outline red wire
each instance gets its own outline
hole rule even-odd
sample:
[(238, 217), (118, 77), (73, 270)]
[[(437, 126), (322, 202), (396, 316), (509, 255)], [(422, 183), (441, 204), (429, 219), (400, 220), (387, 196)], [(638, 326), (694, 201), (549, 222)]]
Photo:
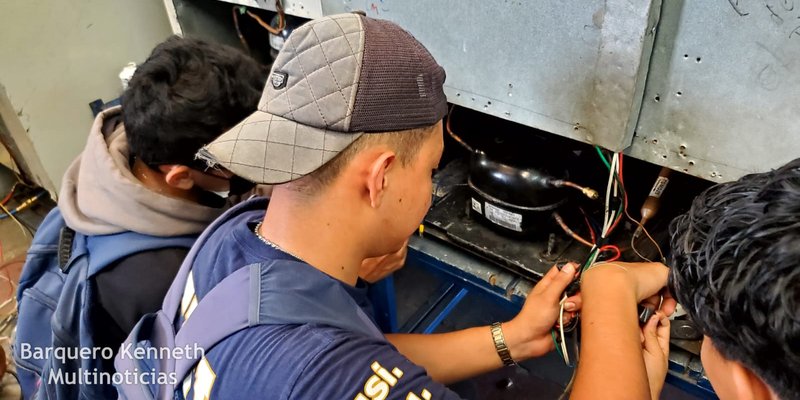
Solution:
[(617, 246), (613, 245), (604, 245), (606, 246), (602, 246), (599, 250), (601, 252), (608, 251), (610, 250), (615, 252), (615, 255), (611, 258), (605, 261), (610, 262), (618, 260), (621, 256), (621, 252), (619, 248)]
[[(623, 209), (626, 213), (628, 204), (627, 199), (627, 191), (625, 190), (623, 178), (623, 170), (622, 166), (623, 158), (623, 154), (619, 152), (618, 156), (619, 172), (619, 183), (622, 188), (623, 194)], [(617, 218), (615, 222), (614, 222), (609, 230), (609, 234), (612, 232), (622, 219), (624, 213), (621, 213)]]
[(584, 217), (587, 227), (589, 231), (592, 243), (597, 243), (596, 235), (593, 228), (592, 228), (591, 224), (588, 219), (588, 217), (584, 210), (581, 208), (579, 208)]
[(14, 193), (16, 188), (16, 183), (11, 189), (7, 195), (1, 200), (0, 199), (0, 204), (4, 205), (10, 200)]

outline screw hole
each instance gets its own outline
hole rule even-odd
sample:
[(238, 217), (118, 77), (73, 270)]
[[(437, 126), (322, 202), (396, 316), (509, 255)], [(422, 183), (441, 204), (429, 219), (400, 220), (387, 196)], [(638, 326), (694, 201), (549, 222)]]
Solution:
[(696, 165), (695, 164), (695, 162), (693, 161), (689, 161), (689, 165), (692, 166)]
[(684, 54), (684, 59), (688, 59), (689, 57), (689, 55), (688, 54)]
[(658, 144), (658, 139), (653, 139), (652, 142), (654, 144)]
[(660, 102), (660, 95), (656, 95), (654, 98), (655, 102)]
[(701, 61), (701, 57), (697, 57), (696, 60), (697, 63), (700, 63)]
[(662, 157), (663, 159), (667, 159), (669, 157), (665, 154), (663, 154)]
[(686, 145), (681, 145), (680, 148), (681, 151), (685, 151), (687, 149)]
[(682, 93), (683, 92), (680, 91), (676, 92), (676, 95), (680, 97), (681, 95), (682, 97)]

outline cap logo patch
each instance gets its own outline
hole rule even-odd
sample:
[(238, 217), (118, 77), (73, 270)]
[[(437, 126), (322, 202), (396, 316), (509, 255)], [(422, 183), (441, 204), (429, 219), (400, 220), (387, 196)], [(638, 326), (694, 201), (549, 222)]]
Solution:
[(285, 87), (287, 83), (288, 79), (288, 73), (282, 72), (274, 71), (271, 76), (271, 83), (274, 89), (281, 89)]

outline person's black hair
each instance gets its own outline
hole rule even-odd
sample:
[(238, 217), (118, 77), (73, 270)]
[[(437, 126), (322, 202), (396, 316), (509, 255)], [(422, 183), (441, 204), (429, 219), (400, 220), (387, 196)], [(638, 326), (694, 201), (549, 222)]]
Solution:
[(712, 186), (695, 199), (689, 212), (675, 219), (670, 227), (672, 253), (670, 283), (671, 292), (702, 331), (725, 358), (739, 362), (758, 376), (783, 399), (797, 398), (800, 388), (800, 158), (774, 171), (748, 175), (736, 181)]
[(148, 59), (137, 68), (122, 98), (123, 121), (132, 155), (152, 167), (165, 164), (196, 165), (195, 154), (203, 145), (207, 144), (256, 110), (266, 80), (267, 70), (253, 59), (235, 48), (201, 40), (174, 36), (155, 47)]

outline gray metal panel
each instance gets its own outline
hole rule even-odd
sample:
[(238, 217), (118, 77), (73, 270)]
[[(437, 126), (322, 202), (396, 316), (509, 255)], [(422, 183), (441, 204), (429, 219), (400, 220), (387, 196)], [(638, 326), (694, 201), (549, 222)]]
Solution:
[[(281, 0), (286, 14), (312, 19), (321, 17), (323, 16), (322, 9), (321, 0)], [(276, 11), (275, 0), (223, 0), (223, 1), (234, 4), (264, 9), (272, 11)]]
[(566, 2), (559, 0), (513, 1), (451, 0), (446, 1), (352, 0), (322, 0), (322, 10), (325, 15), (364, 9), (368, 15), (397, 22), (416, 36), (445, 68), (448, 74), (445, 91), (450, 102), (567, 137), (599, 144), (610, 149), (621, 150), (630, 144), (639, 110), (646, 72), (661, 0), (636, 1), (620, 0), (588, 0), (580, 2)]
[(697, 1), (669, 0), (664, 2), (636, 138), (629, 152), (632, 156), (715, 181), (733, 180), (746, 173), (769, 170), (800, 156), (800, 4), (800, 0), (733, 0)]

